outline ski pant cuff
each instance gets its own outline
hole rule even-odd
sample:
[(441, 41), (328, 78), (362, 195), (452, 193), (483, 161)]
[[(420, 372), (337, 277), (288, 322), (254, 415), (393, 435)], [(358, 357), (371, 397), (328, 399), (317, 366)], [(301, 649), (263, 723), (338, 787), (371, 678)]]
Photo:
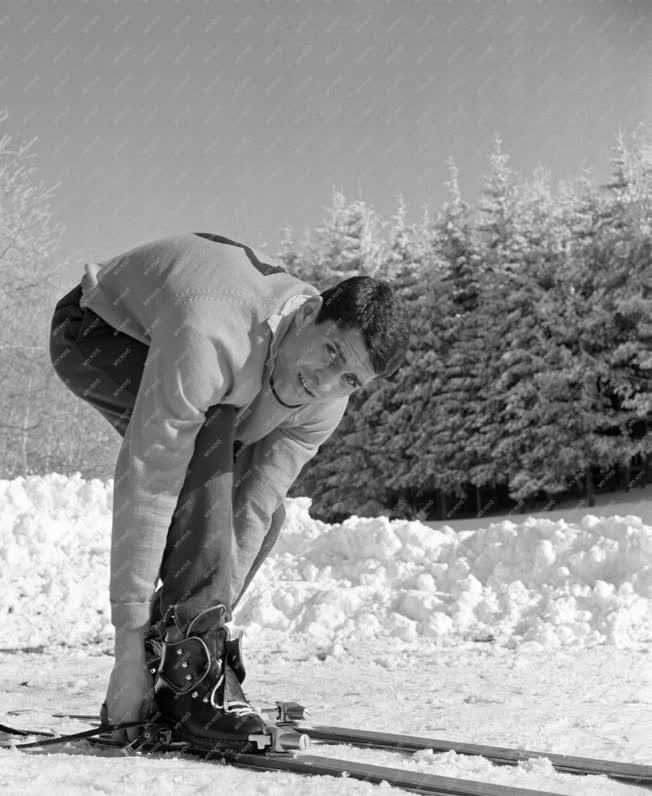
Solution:
[(150, 620), (150, 602), (145, 602), (115, 603), (111, 601), (111, 620), (114, 627), (129, 630), (141, 629), (146, 630)]

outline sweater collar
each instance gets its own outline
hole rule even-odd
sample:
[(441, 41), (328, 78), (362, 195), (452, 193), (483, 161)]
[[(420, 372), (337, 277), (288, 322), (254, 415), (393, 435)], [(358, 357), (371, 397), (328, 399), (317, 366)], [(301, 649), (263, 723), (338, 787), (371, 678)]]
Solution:
[(289, 298), (278, 311), (267, 318), (266, 322), (272, 331), (272, 341), (270, 349), (275, 351), (279, 343), (290, 324), (292, 319), (291, 317), (295, 310), (303, 304), (312, 295), (302, 294), (298, 294)]
[(299, 409), (303, 404), (290, 405), (283, 403), (278, 399), (270, 382), (270, 376), (273, 369), (273, 365), (278, 348), (291, 324), (294, 313), (311, 295), (298, 294), (287, 300), (278, 312), (273, 314), (265, 320), (272, 331), (272, 337), (265, 365), (264, 376), (264, 383), (269, 389), (274, 401), (278, 407), (285, 409)]

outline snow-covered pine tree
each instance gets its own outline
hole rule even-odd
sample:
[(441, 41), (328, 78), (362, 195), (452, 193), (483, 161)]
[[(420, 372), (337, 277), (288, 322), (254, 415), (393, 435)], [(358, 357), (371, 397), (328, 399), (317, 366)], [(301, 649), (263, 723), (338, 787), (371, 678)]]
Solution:
[(327, 288), (351, 276), (362, 275), (374, 276), (378, 266), (378, 257), (381, 245), (380, 238), (380, 225), (375, 211), (363, 200), (347, 201), (344, 194), (334, 189), (332, 193), (331, 206), (327, 209), (328, 217), (327, 222), (316, 229), (312, 245), (315, 256), (315, 269), (320, 275), (320, 288), (323, 281)]
[(652, 410), (652, 395), (650, 382), (652, 330), (652, 167), (643, 155), (639, 141), (630, 150), (620, 132), (612, 157), (612, 179), (603, 186), (603, 201), (600, 207), (594, 240), (595, 260), (599, 267), (596, 276), (598, 309), (605, 324), (602, 340), (605, 371), (599, 375), (599, 390), (609, 401), (614, 413), (610, 423), (612, 431), (616, 429), (621, 464), (628, 470), (631, 458), (636, 455), (648, 456), (651, 447), (650, 436), (644, 433)]
[(519, 244), (518, 235), (514, 228), (514, 204), (517, 200), (517, 191), (514, 181), (514, 172), (509, 166), (510, 156), (503, 152), (501, 138), (497, 135), (489, 159), (489, 173), (485, 179), (475, 227), (482, 242), (483, 258), (486, 267), (492, 270), (507, 271), (519, 264), (518, 256), (522, 248)]
[[(519, 193), (509, 161), (511, 157), (503, 152), (501, 139), (497, 137), (489, 159), (489, 172), (484, 182), (483, 198), (480, 204), (476, 224), (480, 253), (487, 278), (481, 310), (485, 346), (488, 356), (484, 365), (484, 388), (481, 394), (484, 401), (483, 419), (478, 428), (478, 449), (489, 464), (473, 469), (478, 481), (493, 481), (495, 485), (509, 485), (520, 469), (519, 457), (526, 448), (518, 413), (522, 410), (517, 399), (510, 407), (510, 394), (523, 388), (518, 385), (526, 375), (531, 375), (531, 369), (521, 373), (528, 356), (527, 348), (532, 337), (530, 317), (533, 303), (527, 298), (527, 277), (523, 270), (528, 245), (524, 236), (524, 223), (519, 223)], [(528, 339), (518, 340), (519, 334)]]
[(419, 306), (424, 290), (424, 266), (421, 258), (423, 247), (416, 227), (406, 221), (407, 209), (403, 196), (398, 196), (398, 209), (390, 220), (388, 239), (381, 265), (376, 276), (387, 280), (408, 308), (411, 330), (409, 349), (402, 367), (393, 376), (381, 380), (370, 393), (364, 407), (364, 425), (367, 430), (366, 443), (376, 479), (373, 496), (382, 503), (388, 516), (415, 518), (422, 509), (424, 501), (421, 480), (428, 472), (422, 469), (417, 479), (413, 478), (411, 465), (414, 434), (413, 412), (420, 399), (416, 389), (422, 378), (419, 368), (414, 365), (418, 362), (417, 351), (423, 342), (422, 330), (418, 324), (420, 316)]
[(556, 288), (562, 238), (546, 171), (537, 168), (530, 182), (520, 184), (513, 220), (515, 239), (520, 248), (519, 267), (497, 274), (492, 296), (499, 299), (493, 306), (502, 319), (497, 375), (492, 387), (502, 402), (501, 421), (505, 431), (496, 448), (499, 458), (506, 462), (510, 498), (524, 501), (540, 493), (548, 498), (565, 491), (573, 473), (586, 464), (578, 444), (585, 435), (587, 418), (579, 399), (564, 374), (571, 359), (562, 347), (557, 335), (559, 295)]
[(431, 229), (431, 253), (437, 267), (429, 290), (425, 293), (421, 308), (422, 330), (420, 357), (416, 363), (419, 401), (415, 403), (412, 458), (410, 478), (425, 480), (431, 492), (438, 491), (440, 515), (445, 509), (441, 499), (450, 494), (460, 498), (466, 496), (470, 467), (478, 461), (472, 444), (474, 420), (478, 409), (477, 401), (478, 379), (481, 375), (482, 344), (478, 339), (478, 329), (474, 322), (480, 293), (480, 261), (472, 241), (470, 210), (460, 195), (457, 169), (451, 158), (449, 162), (448, 199)]

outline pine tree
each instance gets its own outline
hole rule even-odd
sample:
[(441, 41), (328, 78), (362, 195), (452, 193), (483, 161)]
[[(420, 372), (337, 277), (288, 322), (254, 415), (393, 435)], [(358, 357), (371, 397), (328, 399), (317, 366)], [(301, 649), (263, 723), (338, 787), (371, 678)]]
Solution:
[[(604, 200), (599, 212), (593, 253), (600, 268), (596, 275), (601, 319), (605, 322), (602, 332), (605, 371), (600, 374), (600, 389), (608, 398), (614, 411), (611, 425), (618, 428), (622, 464), (628, 465), (631, 456), (640, 451), (641, 445), (631, 437), (631, 429), (647, 419), (652, 409), (649, 360), (652, 340), (652, 235), (652, 169), (639, 150), (628, 150), (623, 134), (619, 134), (612, 158), (612, 178), (603, 188)], [(650, 443), (649, 437), (641, 444), (647, 454)]]
[(480, 209), (487, 219), (478, 223), (483, 258), (487, 271), (481, 303), (472, 321), (481, 331), (482, 351), (488, 352), (483, 364), (483, 383), (477, 403), (474, 442), (479, 463), (470, 469), (471, 480), (476, 484), (507, 484), (512, 498), (528, 497), (541, 490), (560, 491), (564, 473), (555, 469), (555, 458), (549, 455), (550, 435), (554, 425), (554, 417), (537, 382), (548, 372), (554, 352), (543, 314), (551, 302), (549, 294), (555, 283), (555, 249), (560, 250), (558, 225), (552, 223), (551, 198), (547, 172), (537, 168), (530, 183), (513, 184), (511, 171), (507, 169), (508, 156), (502, 153), (499, 141), (490, 161), (490, 173), (486, 181), (485, 200)]
[(424, 447), (423, 465), (432, 475), (434, 484), (440, 492), (466, 498), (468, 486), (474, 482), (479, 488), (487, 474), (485, 469), (491, 462), (479, 444), (486, 408), (482, 393), (485, 388), (486, 335), (482, 320), (481, 301), (485, 276), (480, 254), (474, 239), (470, 207), (461, 199), (457, 169), (451, 158), (449, 162), (449, 198), (433, 228), (433, 249), (443, 266), (436, 284), (430, 313), (437, 342), (438, 362), (430, 355), (429, 360), (435, 368), (423, 386), (426, 391), (423, 416), (417, 418), (419, 433), (418, 447)]
[(485, 265), (491, 271), (509, 270), (519, 263), (512, 248), (519, 249), (514, 231), (514, 204), (516, 200), (516, 189), (513, 182), (513, 172), (509, 165), (510, 156), (502, 151), (502, 140), (497, 136), (494, 141), (494, 147), (489, 159), (490, 163), (489, 175), (485, 178), (482, 194), (484, 198), (479, 207), (480, 213), (476, 223), (476, 228), (483, 245), (483, 257)]
[(334, 190), (332, 194), (332, 203), (328, 211), (328, 221), (316, 229), (312, 250), (317, 254), (318, 269), (328, 287), (352, 276), (367, 274), (373, 276), (378, 266), (378, 256), (381, 246), (376, 213), (368, 204), (361, 200), (348, 202), (341, 192)]
[(376, 278), (385, 278), (407, 308), (411, 326), (410, 341), (402, 367), (393, 375), (384, 379), (372, 390), (364, 407), (364, 419), (369, 432), (365, 441), (375, 466), (378, 482), (386, 485), (382, 491), (376, 486), (377, 495), (389, 510), (390, 515), (403, 516), (415, 516), (419, 509), (420, 482), (410, 477), (410, 451), (414, 429), (412, 420), (414, 408), (420, 397), (414, 392), (420, 376), (415, 370), (416, 352), (419, 346), (420, 328), (417, 323), (420, 316), (419, 305), (423, 289), (423, 266), (417, 228), (406, 221), (407, 208), (403, 197), (399, 195), (397, 211), (391, 220), (389, 239), (381, 265), (376, 274)]

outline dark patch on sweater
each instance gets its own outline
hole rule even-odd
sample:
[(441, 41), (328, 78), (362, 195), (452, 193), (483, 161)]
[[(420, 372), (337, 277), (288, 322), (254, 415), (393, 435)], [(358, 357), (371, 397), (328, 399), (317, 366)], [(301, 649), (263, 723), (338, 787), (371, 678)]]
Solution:
[(266, 263), (258, 259), (252, 249), (244, 244), (228, 239), (222, 236), (209, 233), (191, 233), (207, 239), (213, 242), (240, 247), (244, 250), (249, 260), (259, 272), (265, 276), (280, 273), (288, 273), (282, 267)]

